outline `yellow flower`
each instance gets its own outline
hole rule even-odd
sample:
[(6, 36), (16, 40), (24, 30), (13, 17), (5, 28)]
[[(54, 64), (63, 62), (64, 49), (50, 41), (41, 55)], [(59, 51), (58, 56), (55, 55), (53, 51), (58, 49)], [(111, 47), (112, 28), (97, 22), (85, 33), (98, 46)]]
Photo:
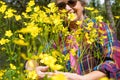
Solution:
[(61, 24), (61, 21), (60, 16), (56, 15), (54, 15), (53, 18), (54, 18), (53, 21), (55, 25), (57, 25)]
[(73, 13), (69, 13), (68, 15), (68, 19), (71, 21), (73, 21), (75, 18), (75, 14)]
[(39, 6), (35, 6), (34, 9), (35, 12), (37, 12), (41, 9), (40, 8)]
[(44, 55), (45, 54), (41, 53), (37, 56), (41, 59), (43, 59)]
[(57, 60), (57, 59), (52, 56), (51, 56), (47, 54), (40, 54), (39, 57), (41, 59), (40, 62), (50, 67), (50, 69), (55, 70), (59, 70), (63, 69), (63, 66), (59, 65), (60, 64), (55, 64)]
[(90, 40), (92, 44), (95, 40), (93, 39), (95, 38), (92, 38)]
[(21, 18), (21, 16), (19, 15), (15, 15), (16, 22), (17, 20), (18, 22)]
[(50, 9), (51, 8), (55, 7), (55, 3), (50, 3), (47, 5)]
[(89, 39), (89, 34), (87, 32), (85, 35), (86, 39)]
[(4, 74), (4, 73), (0, 71), (0, 80)]
[(28, 26), (26, 28), (22, 28), (22, 29), (17, 31), (17, 32), (24, 33), (29, 33), (33, 36), (31, 37), (36, 37), (41, 30), (42, 29), (38, 27), (37, 24), (36, 24), (33, 22), (25, 24)]
[[(66, 41), (68, 44), (72, 44), (73, 40), (72, 39), (68, 39)], [(71, 34), (74, 35), (74, 34), (75, 33)]]
[(8, 9), (5, 13), (4, 19), (5, 18), (9, 18), (13, 17), (15, 12), (16, 12), (16, 10), (9, 8), (11, 9)]
[(56, 51), (58, 50), (53, 50), (55, 51), (52, 51), (52, 56), (55, 57), (56, 57), (60, 56), (60, 52)]
[(70, 52), (74, 57), (76, 54), (76, 52), (74, 48), (70, 50)]
[(66, 61), (68, 61), (70, 59), (70, 55), (68, 54), (67, 53), (64, 59)]
[(102, 34), (106, 33), (104, 32), (106, 31), (100, 30), (102, 29), (97, 30)]
[(91, 11), (95, 9), (92, 7), (85, 7), (86, 10), (90, 10)]
[(58, 64), (51, 64), (50, 67), (52, 70), (59, 70), (63, 69), (63, 66)]
[(9, 40), (7, 39), (2, 38), (0, 41), (1, 46), (2, 45), (5, 44), (9, 42)]
[(50, 9), (50, 11), (54, 13), (54, 12), (58, 11), (58, 9), (55, 4), (56, 3), (49, 3), (48, 6)]
[(82, 23), (82, 21), (77, 21), (76, 23), (77, 25), (81, 25)]
[(102, 22), (103, 18), (102, 16), (98, 16), (97, 18), (96, 16), (96, 20), (99, 22)]
[(16, 69), (16, 66), (11, 63), (10, 64), (10, 68), (14, 70)]
[(60, 26), (62, 27), (62, 31), (61, 29), (62, 33), (66, 36), (69, 35), (69, 32), (67, 27)]
[(0, 1), (0, 2), (3, 6), (5, 3), (6, 2)]
[(26, 10), (26, 12), (31, 12), (32, 10), (32, 8), (31, 7), (27, 7)]
[(19, 34), (19, 38), (24, 40), (24, 38), (22, 34)]
[(0, 12), (3, 13), (6, 11), (7, 5), (2, 5), (0, 8)]
[(56, 58), (55, 58), (52, 56), (50, 56), (46, 54), (45, 53), (43, 57), (40, 61), (40, 62), (46, 64), (48, 66), (52, 65), (50, 64), (55, 64), (56, 60), (57, 62)]
[(93, 43), (89, 40), (87, 40), (88, 45), (89, 44), (91, 44)]
[(29, 60), (28, 59), (24, 53), (21, 53), (21, 57), (25, 60)]
[(114, 16), (117, 20), (118, 18), (119, 20), (120, 16)]
[(82, 28), (78, 28), (74, 33), (75, 33), (75, 36), (80, 35), (78, 34), (82, 34)]
[(67, 80), (67, 78), (62, 74), (58, 74), (54, 76), (53, 75), (52, 80)]
[(19, 39), (15, 39), (13, 42), (18, 45), (24, 46), (28, 46), (28, 43), (27, 42), (23, 42), (25, 41), (21, 39), (17, 40)]
[(38, 60), (39, 58), (39, 56), (35, 55), (34, 54), (31, 58), (35, 60)]
[(108, 37), (103, 35), (101, 36), (100, 37), (100, 44), (103, 45), (104, 45), (104, 40)]
[(22, 15), (26, 18), (30, 18), (27, 14), (27, 13), (22, 12)]
[(92, 28), (94, 24), (93, 22), (90, 22), (87, 24), (89, 28), (89, 26)]
[(41, 30), (41, 28), (35, 27), (31, 28), (34, 30), (32, 31), (31, 32), (32, 37), (36, 37)]
[(30, 15), (31, 19), (32, 20), (38, 22), (39, 14), (35, 13), (34, 13)]
[(30, 2), (28, 4), (29, 7), (36, 5), (35, 4), (34, 0), (30, 0)]
[(99, 12), (96, 8), (93, 12), (92, 10), (92, 13), (98, 13)]
[(66, 9), (63, 9), (59, 11), (63, 14), (65, 13), (66, 15), (67, 11)]
[(34, 71), (28, 71), (27, 76), (28, 80), (30, 79), (35, 80), (37, 80), (38, 76), (36, 72), (37, 71), (32, 70)]
[(94, 38), (93, 40), (87, 32), (85, 35), (85, 36), (88, 44), (92, 44), (93, 41), (94, 43)]
[(5, 32), (5, 36), (11, 37), (13, 34), (11, 30), (9, 30)]
[(99, 80), (110, 80), (106, 77), (104, 77)]
[(3, 76), (6, 71), (7, 70), (0, 70), (0, 80), (3, 80)]

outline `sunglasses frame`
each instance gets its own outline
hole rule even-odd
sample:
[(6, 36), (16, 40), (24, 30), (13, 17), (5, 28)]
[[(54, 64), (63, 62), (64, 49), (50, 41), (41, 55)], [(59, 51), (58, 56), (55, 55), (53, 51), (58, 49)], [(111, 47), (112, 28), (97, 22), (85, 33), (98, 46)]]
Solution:
[(70, 7), (74, 7), (76, 4), (78, 0), (68, 0), (68, 2), (67, 3), (63, 2), (58, 3), (57, 5), (59, 9), (65, 9), (66, 5), (69, 5)]

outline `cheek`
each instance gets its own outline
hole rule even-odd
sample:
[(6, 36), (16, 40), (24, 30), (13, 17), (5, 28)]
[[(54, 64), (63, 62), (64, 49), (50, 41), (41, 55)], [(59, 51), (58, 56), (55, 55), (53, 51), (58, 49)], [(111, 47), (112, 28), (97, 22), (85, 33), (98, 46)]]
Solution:
[(75, 8), (76, 12), (81, 14), (82, 10), (83, 12), (83, 7), (79, 1), (76, 5), (75, 7), (74, 5), (74, 10)]
[(76, 8), (78, 14), (79, 12), (81, 14), (83, 10), (83, 7), (80, 6)]
[(80, 18), (82, 14), (82, 10), (77, 10), (75, 13), (78, 19), (79, 18)]
[(78, 17), (82, 15), (83, 9), (83, 7), (81, 6), (76, 6), (74, 9), (76, 14), (77, 14)]

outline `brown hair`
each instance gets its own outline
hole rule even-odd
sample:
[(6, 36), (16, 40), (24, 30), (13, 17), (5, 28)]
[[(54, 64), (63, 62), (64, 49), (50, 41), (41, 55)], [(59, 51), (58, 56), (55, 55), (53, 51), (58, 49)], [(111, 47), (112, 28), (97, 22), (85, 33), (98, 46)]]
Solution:
[(87, 0), (77, 0), (79, 1), (83, 4), (81, 5), (84, 6), (87, 4)]

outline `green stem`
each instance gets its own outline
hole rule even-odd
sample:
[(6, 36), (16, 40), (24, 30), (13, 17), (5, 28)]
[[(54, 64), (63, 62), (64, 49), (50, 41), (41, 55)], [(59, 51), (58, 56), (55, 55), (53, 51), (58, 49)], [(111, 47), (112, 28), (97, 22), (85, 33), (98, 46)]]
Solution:
[(86, 49), (86, 46), (83, 50), (83, 52), (82, 50), (79, 58), (78, 61), (82, 61), (81, 60), (86, 52), (89, 48), (89, 47), (88, 45)]
[(18, 47), (18, 66), (20, 63), (20, 57), (21, 49), (22, 48)]

